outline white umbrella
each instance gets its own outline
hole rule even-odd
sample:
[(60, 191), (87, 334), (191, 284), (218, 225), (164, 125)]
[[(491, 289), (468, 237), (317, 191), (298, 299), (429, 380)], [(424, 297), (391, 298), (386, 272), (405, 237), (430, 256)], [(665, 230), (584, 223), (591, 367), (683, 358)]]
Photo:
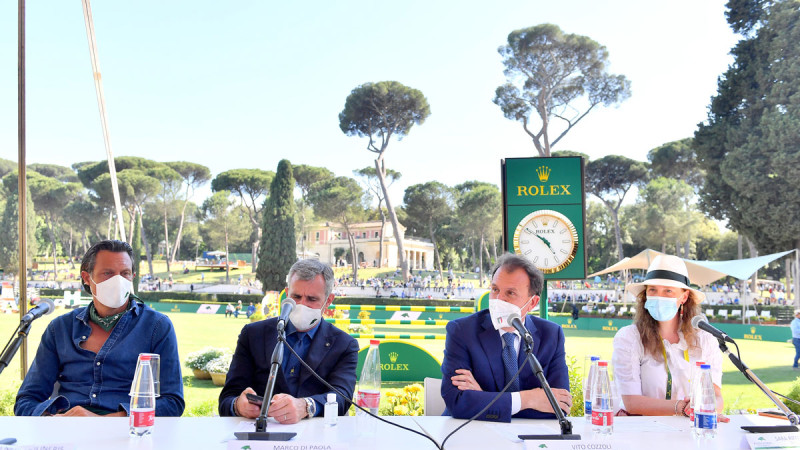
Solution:
[[(588, 277), (629, 269), (641, 269), (646, 270), (654, 258), (662, 253), (651, 249), (647, 249), (632, 257), (625, 258), (613, 265), (605, 269), (590, 275)], [(702, 265), (692, 260), (683, 259), (687, 267), (688, 275), (691, 283), (701, 286), (704, 286), (729, 274), (721, 272)]]

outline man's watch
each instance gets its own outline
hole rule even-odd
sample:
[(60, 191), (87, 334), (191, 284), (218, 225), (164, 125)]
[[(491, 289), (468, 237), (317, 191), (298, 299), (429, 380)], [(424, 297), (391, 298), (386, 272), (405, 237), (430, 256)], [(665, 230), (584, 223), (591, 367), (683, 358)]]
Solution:
[(306, 409), (307, 417), (309, 418), (314, 417), (316, 410), (316, 402), (312, 399), (308, 397), (305, 397), (304, 399), (306, 403)]

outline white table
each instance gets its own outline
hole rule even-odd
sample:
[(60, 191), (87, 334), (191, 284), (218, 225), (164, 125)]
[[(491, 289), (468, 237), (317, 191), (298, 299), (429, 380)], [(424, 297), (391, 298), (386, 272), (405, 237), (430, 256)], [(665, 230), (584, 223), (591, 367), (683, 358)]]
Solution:
[[(157, 417), (153, 435), (145, 438), (132, 438), (128, 436), (128, 418), (28, 417), (5, 417), (0, 417), (0, 438), (13, 437), (18, 440), (16, 445), (51, 444), (73, 444), (78, 450), (139, 449), (223, 449), (243, 419), (226, 417), (178, 418)], [(628, 443), (634, 448), (645, 448), (649, 450), (719, 449), (730, 450), (740, 448), (744, 432), (738, 427), (742, 425), (786, 425), (786, 421), (756, 416), (732, 416), (730, 424), (720, 424), (718, 438), (699, 442), (691, 436), (689, 419), (674, 417), (618, 417), (615, 423), (615, 432), (608, 440)], [(350, 449), (387, 449), (420, 450), (437, 448), (429, 440), (392, 426), (379, 423), (374, 434), (366, 436), (358, 430), (356, 417), (340, 417), (337, 427), (326, 428), (321, 418), (302, 421), (297, 439), (316, 442), (339, 443)], [(544, 421), (516, 419), (510, 424), (477, 421), (470, 423), (447, 441), (445, 449), (523, 449), (523, 444), (514, 437), (519, 433), (539, 434), (544, 426), (552, 433), (559, 433), (556, 421)], [(446, 417), (390, 417), (389, 420), (423, 432), (441, 442), (447, 434), (465, 421)], [(584, 440), (592, 438), (589, 426), (582, 418), (573, 418), (574, 432), (581, 435)]]

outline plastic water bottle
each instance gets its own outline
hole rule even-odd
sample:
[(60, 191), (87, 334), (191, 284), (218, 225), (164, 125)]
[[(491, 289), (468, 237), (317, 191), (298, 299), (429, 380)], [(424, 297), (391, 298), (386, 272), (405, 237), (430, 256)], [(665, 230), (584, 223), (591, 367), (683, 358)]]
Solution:
[(697, 361), (694, 367), (692, 367), (690, 375), (690, 391), (689, 395), (690, 399), (689, 408), (689, 416), (692, 423), (692, 428), (694, 425), (694, 412), (695, 394), (700, 377), (701, 367), (705, 362), (701, 361)]
[(607, 361), (599, 361), (595, 382), (594, 389), (592, 389), (592, 408), (591, 423), (593, 432), (602, 435), (611, 435), (613, 432), (613, 414), (612, 393), (607, 365)]
[[(379, 349), (379, 340), (370, 340), (370, 346), (363, 365), (356, 398), (356, 404), (364, 408), (377, 415), (380, 403), (381, 371), (381, 367)], [(356, 409), (357, 422), (360, 430), (362, 430), (368, 434), (374, 431), (377, 421), (365, 413), (358, 409)]]
[(153, 375), (150, 363), (150, 356), (147, 354), (140, 354), (130, 393), (131, 398), (130, 403), (129, 428), (131, 436), (143, 436), (151, 434), (154, 423), (156, 402)]
[(703, 438), (714, 438), (717, 433), (717, 423), (716, 400), (713, 382), (711, 374), (710, 365), (704, 363), (701, 367), (700, 379), (694, 396), (696, 399), (694, 413), (694, 435)]
[(335, 393), (327, 393), (327, 400), (324, 406), (324, 424), (329, 427), (337, 425), (338, 417), (338, 406)]
[(591, 356), (588, 374), (584, 381), (584, 396), (584, 402), (585, 418), (587, 422), (591, 422), (592, 410), (592, 399), (593, 395), (592, 390), (594, 388), (598, 370), (598, 362), (600, 358), (597, 356)]

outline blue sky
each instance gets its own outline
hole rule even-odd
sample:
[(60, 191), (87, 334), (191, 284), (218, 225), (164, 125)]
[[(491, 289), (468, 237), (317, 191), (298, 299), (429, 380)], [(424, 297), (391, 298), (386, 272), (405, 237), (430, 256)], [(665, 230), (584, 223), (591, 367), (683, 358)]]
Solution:
[[(148, 0), (126, 2), (103, 0), (92, 4), (114, 155), (136, 155), (161, 161), (189, 160), (208, 165), (214, 174), (233, 168), (252, 167), (274, 170), (282, 157), (298, 164), (326, 166), (339, 175), (352, 175), (352, 170), (370, 165), (375, 156), (366, 150), (367, 140), (346, 136), (338, 129), (338, 116), (351, 89), (367, 81), (395, 80), (424, 92), (431, 106), (431, 117), (401, 141), (390, 144), (386, 164), (404, 175), (391, 191), (397, 205), (407, 185), (436, 180), (452, 185), (471, 179), (499, 183), (499, 161), (505, 157), (536, 156), (536, 151), (519, 123), (506, 120), (492, 100), (495, 88), (505, 81), (498, 49), (512, 30), (552, 22), (567, 32), (588, 36), (609, 48), (611, 73), (624, 74), (632, 83), (632, 97), (618, 107), (595, 109), (553, 149), (582, 151), (594, 158), (617, 153), (644, 161), (650, 148), (692, 135), (697, 123), (703, 120), (718, 77), (732, 61), (728, 53), (737, 40), (725, 21), (723, 0), (677, 0), (670, 2), (624, 0), (538, 1), (307, 1), (303, 2)], [(80, 1), (27, 2), (28, 162), (47, 162), (68, 165), (80, 161), (105, 159), (105, 155)], [(17, 160), (17, 3), (4, 1), (0, 5), (0, 157)]]

